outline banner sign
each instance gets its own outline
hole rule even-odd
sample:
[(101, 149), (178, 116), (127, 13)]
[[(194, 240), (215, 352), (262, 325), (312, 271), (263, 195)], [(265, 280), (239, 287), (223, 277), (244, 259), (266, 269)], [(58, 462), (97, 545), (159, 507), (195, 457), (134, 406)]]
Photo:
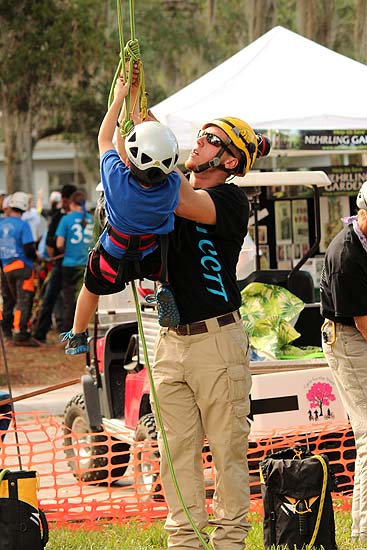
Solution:
[(345, 195), (357, 195), (359, 190), (362, 186), (363, 182), (367, 180), (367, 167), (363, 166), (356, 166), (351, 165), (347, 166), (333, 166), (318, 168), (317, 169), (325, 172), (331, 181), (331, 184), (322, 190), (322, 194)]
[[(327, 174), (332, 183), (324, 188), (320, 188), (320, 195), (341, 195), (356, 196), (364, 181), (367, 181), (367, 166), (362, 166), (351, 165), (347, 166), (330, 166), (313, 168), (314, 170), (323, 171)], [(267, 197), (272, 200), (281, 199), (290, 199), (311, 198), (313, 194), (311, 189), (305, 186), (275, 186), (267, 188)]]
[(259, 130), (270, 139), (273, 150), (331, 150), (335, 151), (340, 150), (348, 151), (355, 150), (367, 150), (367, 129), (360, 129), (352, 130)]

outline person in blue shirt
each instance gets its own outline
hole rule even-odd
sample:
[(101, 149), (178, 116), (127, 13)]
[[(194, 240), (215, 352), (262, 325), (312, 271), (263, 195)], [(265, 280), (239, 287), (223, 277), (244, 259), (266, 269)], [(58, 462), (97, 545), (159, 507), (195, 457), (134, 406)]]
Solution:
[(5, 338), (9, 340), (14, 339), (14, 344), (22, 346), (37, 346), (38, 344), (31, 338), (30, 329), (34, 291), (34, 280), (35, 274), (33, 261), (37, 258), (35, 244), (29, 224), (21, 218), (28, 205), (28, 194), (21, 192), (17, 192), (10, 196), (8, 216), (0, 220), (0, 257), (2, 274), (1, 279), (1, 288), (3, 303), (3, 329)]
[(70, 212), (62, 217), (56, 230), (56, 245), (58, 249), (64, 253), (62, 264), (62, 286), (64, 302), (64, 330), (68, 330), (73, 321), (77, 297), (83, 282), (83, 276), (88, 257), (89, 252), (93, 242), (93, 217), (85, 210), (85, 195), (82, 191), (77, 191), (70, 196)]
[[(120, 77), (116, 82), (113, 101), (101, 125), (98, 138), (101, 179), (105, 198), (106, 226), (89, 257), (82, 289), (79, 295), (72, 330), (60, 336), (66, 343), (65, 352), (70, 355), (88, 352), (87, 327), (98, 304), (99, 295), (112, 294), (122, 291), (128, 281), (145, 277), (157, 281), (165, 281), (164, 257), (159, 246), (164, 236), (172, 232), (174, 225), (174, 211), (178, 204), (180, 177), (175, 170), (178, 160), (179, 152), (176, 138), (169, 128), (155, 121), (143, 122), (133, 127), (124, 140), (118, 131), (117, 146), (120, 156), (114, 147), (113, 140), (118, 118), (122, 116), (124, 102), (130, 86)], [(168, 287), (162, 283), (162, 293), (156, 292), (158, 306), (162, 306), (159, 321), (164, 325), (179, 323), (178, 311)]]

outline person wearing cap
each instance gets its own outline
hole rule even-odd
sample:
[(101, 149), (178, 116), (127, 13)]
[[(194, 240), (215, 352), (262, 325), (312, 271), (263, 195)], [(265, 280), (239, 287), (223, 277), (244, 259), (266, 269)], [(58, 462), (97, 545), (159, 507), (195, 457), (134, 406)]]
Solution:
[(28, 223), (21, 219), (28, 206), (28, 194), (21, 192), (16, 192), (9, 198), (9, 215), (0, 221), (0, 257), (2, 269), (1, 288), (3, 303), (3, 330), (5, 338), (14, 339), (14, 344), (21, 346), (36, 346), (37, 344), (31, 337), (29, 330), (34, 294), (34, 278), (35, 274), (33, 262), (37, 258), (34, 240), (31, 229)]
[[(52, 315), (55, 313), (57, 329), (61, 331), (63, 326), (63, 314), (57, 310), (62, 292), (62, 255), (56, 245), (56, 230), (62, 217), (70, 211), (70, 198), (73, 193), (77, 191), (77, 187), (71, 184), (65, 184), (61, 191), (61, 199), (59, 204), (57, 204), (53, 212), (46, 237), (46, 247), (48, 256), (52, 262), (52, 268), (48, 277), (45, 290), (42, 299), (41, 307), (34, 332), (34, 338), (41, 343), (46, 343), (48, 334), (52, 326)], [(58, 193), (56, 196), (51, 193), (50, 198), (56, 199), (60, 198)], [(63, 305), (62, 303), (60, 309), (63, 310)]]
[[(153, 371), (154, 384), (176, 477), (185, 503), (204, 541), (208, 543), (209, 535), (204, 529), (210, 523), (215, 528), (210, 537), (214, 550), (242, 550), (250, 526), (246, 518), (249, 508), (249, 478), (247, 460), (251, 379), (249, 367), (249, 343), (240, 314), (241, 296), (236, 281), (236, 266), (247, 230), (249, 215), (249, 202), (244, 191), (227, 180), (236, 175), (244, 176), (254, 164), (256, 158), (269, 153), (270, 143), (245, 122), (233, 117), (213, 119), (202, 127), (184, 166), (189, 172), (188, 179), (181, 173), (180, 199), (175, 212), (175, 226), (168, 253), (168, 269), (181, 320), (177, 327), (160, 328), (156, 343)], [(168, 533), (168, 548), (200, 550), (203, 546), (184, 511), (172, 480), (160, 431), (158, 437), (161, 460), (161, 477), (169, 510), (165, 526)], [(204, 437), (208, 440), (216, 470), (216, 486), (213, 502), (213, 518), (209, 523), (205, 503), (205, 489), (202, 461)]]
[(322, 330), (323, 349), (328, 363), (331, 368), (340, 394), (351, 423), (355, 438), (357, 455), (356, 460), (352, 512), (352, 538), (367, 542), (367, 444), (366, 439), (367, 403), (367, 373), (365, 365), (365, 356), (367, 352), (367, 192), (367, 182), (364, 182), (357, 196), (357, 215), (342, 219), (346, 226), (331, 242), (326, 252), (320, 283), (321, 312), (325, 320)]
[(357, 454), (356, 458), (352, 510), (352, 519), (351, 538), (363, 542), (367, 542), (367, 366), (366, 362), (367, 350), (367, 180), (362, 186), (357, 197), (357, 214), (343, 219), (345, 226), (334, 238), (326, 250), (320, 281), (321, 314), (325, 319), (322, 329), (322, 344), (325, 357), (334, 377), (336, 385), (349, 418), (354, 434)]

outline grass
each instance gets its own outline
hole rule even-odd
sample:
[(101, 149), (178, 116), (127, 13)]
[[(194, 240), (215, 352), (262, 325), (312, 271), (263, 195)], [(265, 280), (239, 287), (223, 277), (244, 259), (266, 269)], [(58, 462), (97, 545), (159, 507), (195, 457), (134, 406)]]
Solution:
[[(98, 530), (72, 529), (67, 527), (59, 528), (50, 528), (50, 540), (45, 550), (162, 550), (167, 549), (167, 541), (162, 522), (155, 522), (147, 526), (137, 523), (131, 523), (124, 525), (113, 524), (102, 527)], [(339, 550), (352, 550), (367, 549), (367, 543), (352, 542), (350, 539), (351, 517), (349, 513), (338, 511), (335, 515), (337, 542)], [(248, 550), (263, 550), (262, 517), (257, 514), (250, 514), (250, 519), (252, 526), (246, 541)]]

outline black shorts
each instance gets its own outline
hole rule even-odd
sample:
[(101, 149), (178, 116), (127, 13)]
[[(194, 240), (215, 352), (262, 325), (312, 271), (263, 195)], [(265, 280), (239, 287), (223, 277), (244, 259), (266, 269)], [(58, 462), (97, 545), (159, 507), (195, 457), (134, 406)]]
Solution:
[[(94, 249), (90, 252), (84, 278), (84, 283), (87, 289), (92, 293), (98, 295), (107, 295), (117, 293), (125, 289), (126, 283), (133, 279), (124, 276), (125, 269), (118, 281), (116, 281), (121, 260), (114, 257), (109, 254), (103, 249), (102, 245), (98, 242)], [(161, 268), (161, 255), (160, 246), (157, 249), (147, 255), (139, 262), (141, 273), (143, 277), (154, 281), (159, 279)], [(128, 262), (128, 259), (123, 261)]]

